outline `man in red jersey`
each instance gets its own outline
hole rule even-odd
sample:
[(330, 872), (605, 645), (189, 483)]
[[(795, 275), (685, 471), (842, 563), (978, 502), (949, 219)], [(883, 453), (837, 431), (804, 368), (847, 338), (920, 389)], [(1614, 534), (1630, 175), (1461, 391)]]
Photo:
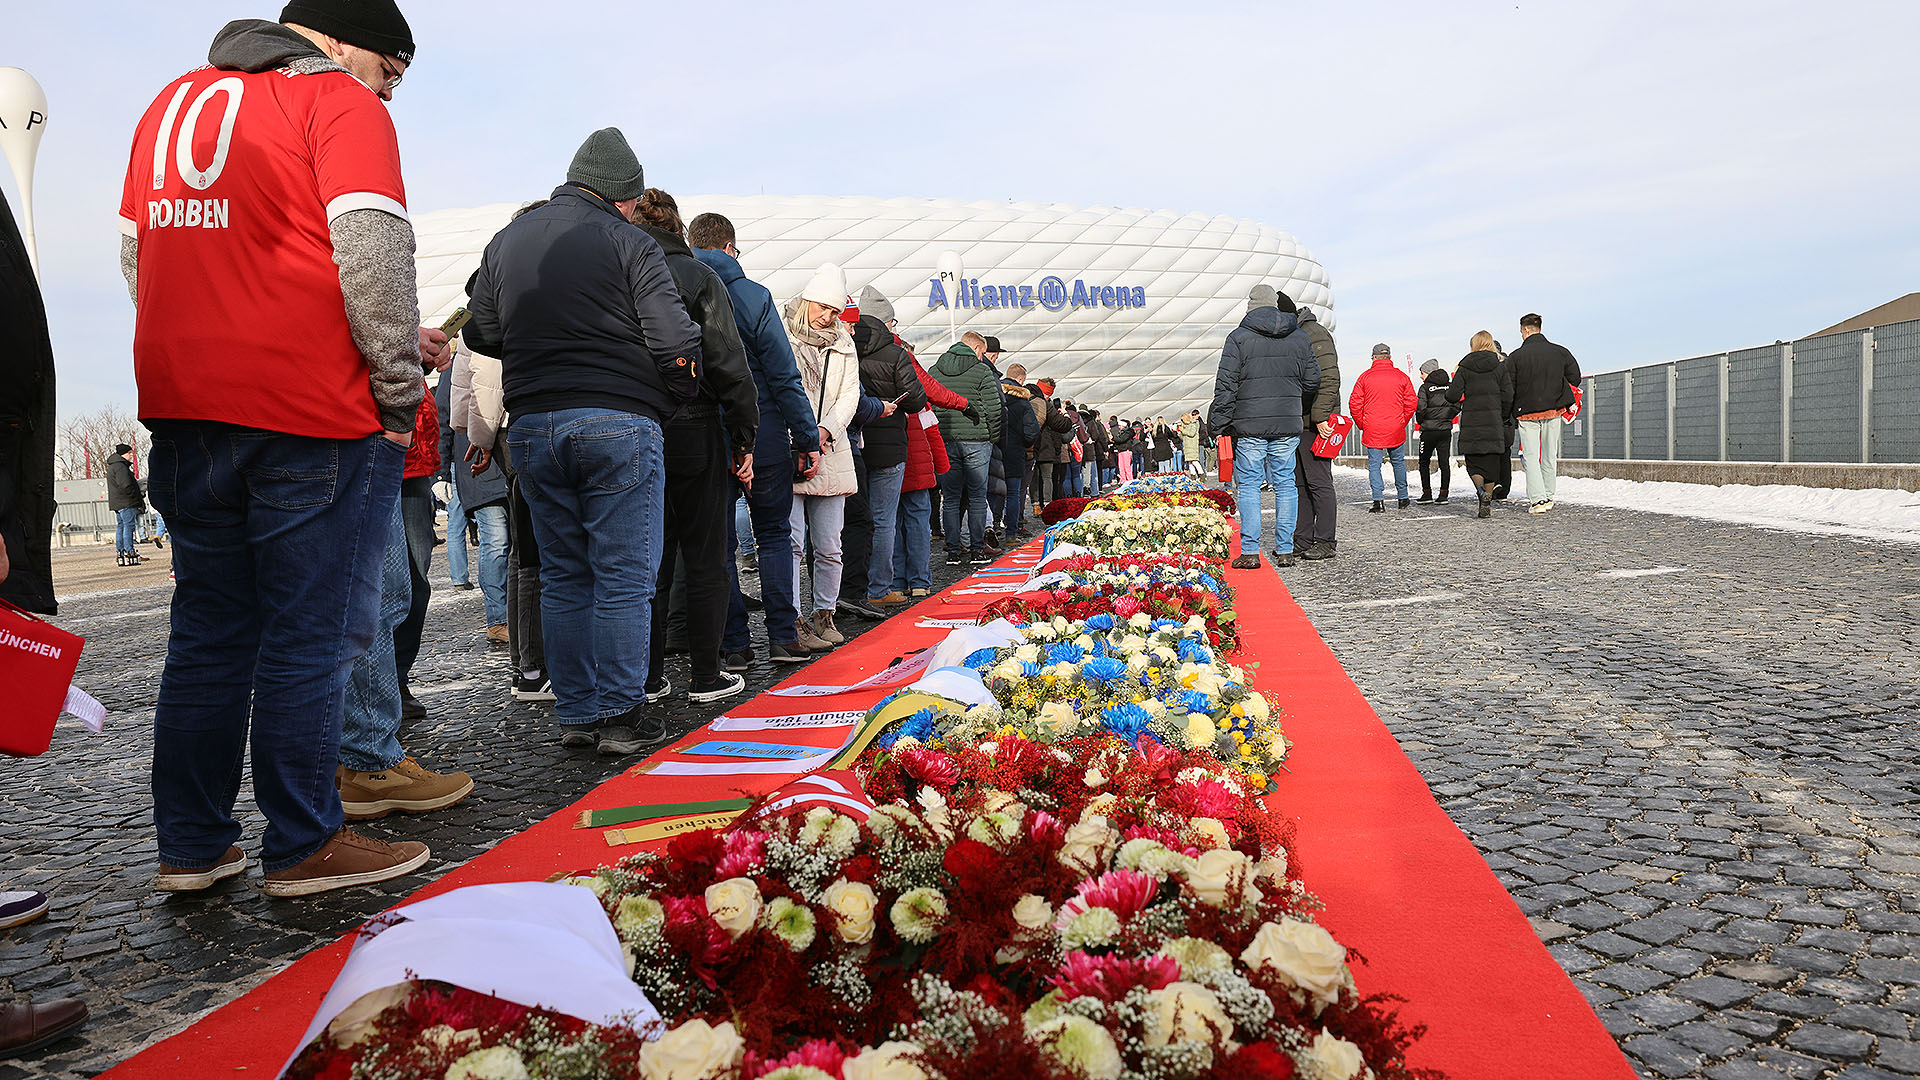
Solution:
[(420, 843), (387, 844), (346, 830), (335, 780), (348, 669), (373, 639), (383, 556), (422, 388), (421, 363), (446, 366), (446, 337), (419, 325), (412, 240), (394, 127), (385, 106), (415, 55), (410, 29), (391, 0), (293, 0), (277, 22), (231, 22), (214, 38), (207, 64), (168, 83), (147, 110), (135, 134), (121, 208), (122, 266), (137, 308), (134, 353), (140, 417), (153, 433), (148, 487), (175, 540), (176, 593), (156, 715), (152, 779), (160, 865), (155, 885), (160, 891), (198, 891), (246, 869), (233, 808), (250, 741), (256, 801), (268, 819), (261, 850), (267, 895), (294, 896), (400, 876), (421, 867), (429, 853)]

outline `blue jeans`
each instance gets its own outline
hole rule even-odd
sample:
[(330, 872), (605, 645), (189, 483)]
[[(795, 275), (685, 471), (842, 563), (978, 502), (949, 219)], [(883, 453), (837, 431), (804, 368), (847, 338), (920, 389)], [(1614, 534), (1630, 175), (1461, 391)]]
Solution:
[(576, 727), (619, 716), (645, 700), (652, 602), (663, 540), (661, 515), (664, 496), (663, 438), (660, 426), (651, 418), (615, 410), (580, 408), (520, 415), (513, 419), (507, 443), (524, 489), (541, 555), (543, 640), (559, 723)]
[(1270, 484), (1275, 496), (1275, 543), (1290, 542), (1296, 524), (1298, 494), (1294, 481), (1295, 458), (1299, 435), (1265, 439), (1236, 437), (1233, 442), (1233, 464), (1237, 508), (1241, 527), (1240, 554), (1258, 554), (1263, 535), (1262, 482)]
[[(983, 554), (985, 533), (988, 522), (987, 491), (991, 454), (991, 443), (983, 441), (957, 441), (949, 445), (950, 470), (938, 478), (942, 501), (943, 541), (950, 556), (969, 550), (963, 543), (970, 535), (971, 552)], [(962, 515), (967, 519), (969, 533), (962, 535)]]
[(490, 627), (507, 623), (508, 535), (507, 511), (505, 506), (496, 504), (469, 511), (478, 528), (479, 538), (479, 584), (483, 598), (487, 622)]
[[(793, 500), (792, 481), (794, 463), (786, 430), (764, 422), (758, 432), (754, 457), (754, 480), (747, 498), (754, 549), (759, 553), (760, 592), (769, 642), (790, 645), (797, 641), (796, 581), (791, 558), (787, 556), (791, 543), (790, 517)], [(743, 594), (739, 591), (737, 570), (722, 644), (723, 652), (742, 652), (751, 648), (750, 628)]]
[(1025, 488), (1025, 471), (1028, 466), (1024, 460), (1016, 459), (1015, 463), (1007, 464), (1006, 493), (1003, 512), (1005, 532), (1009, 534), (1019, 533), (1023, 525), (1023, 512)]
[(1173, 471), (1177, 472), (1184, 471), (1185, 458), (1183, 449), (1176, 447), (1173, 451), (1171, 467)]
[(233, 810), (250, 744), (255, 800), (268, 820), (261, 851), (266, 871), (294, 866), (325, 844), (343, 823), (335, 776), (349, 667), (375, 638), (379, 583), (406, 450), (377, 435), (343, 441), (307, 438), (207, 422), (155, 421), (150, 462), (150, 496), (169, 521), (176, 579), (167, 652), (155, 713), (152, 787), (159, 859), (182, 870), (213, 866), (242, 834)]
[(446, 507), (446, 540), (449, 580), (456, 585), (472, 583), (467, 536), (468, 512), (461, 501), (458, 482), (449, 482), (449, 500)]
[(136, 530), (141, 512), (138, 508), (129, 507), (115, 511), (116, 521), (116, 550), (118, 554), (131, 554), (136, 552)]
[(912, 588), (931, 589), (931, 560), (931, 489), (901, 492), (893, 562), (892, 590), (905, 594)]
[(1384, 482), (1382, 470), (1383, 457), (1390, 459), (1393, 467), (1397, 498), (1408, 499), (1409, 491), (1404, 444), (1391, 448), (1366, 447), (1370, 485), (1373, 500), (1381, 502), (1384, 498)]
[(406, 756), (398, 737), (402, 706), (394, 633), (408, 615), (412, 599), (412, 584), (404, 517), (397, 498), (389, 522), (378, 587), (378, 620), (371, 645), (353, 663), (346, 693), (339, 757), (345, 768), (362, 772), (378, 771), (398, 764)]
[[(738, 545), (738, 554), (752, 556), (756, 554), (757, 548), (751, 516), (749, 501), (745, 495), (737, 496), (734, 502), (734, 524), (733, 529)], [(756, 460), (756, 473), (759, 464)]]
[(873, 543), (868, 565), (867, 599), (877, 599), (889, 594), (894, 573), (895, 537), (898, 523), (901, 488), (906, 467), (904, 462), (898, 465), (878, 470), (868, 469), (870, 511), (873, 523)]

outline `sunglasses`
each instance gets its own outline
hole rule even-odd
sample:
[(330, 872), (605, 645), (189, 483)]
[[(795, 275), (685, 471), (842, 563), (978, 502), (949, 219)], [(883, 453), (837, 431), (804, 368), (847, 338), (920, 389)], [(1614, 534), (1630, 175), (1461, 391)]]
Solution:
[(401, 83), (405, 72), (395, 70), (386, 56), (381, 55), (380, 60), (382, 73), (387, 77), (384, 84), (385, 90), (390, 93)]

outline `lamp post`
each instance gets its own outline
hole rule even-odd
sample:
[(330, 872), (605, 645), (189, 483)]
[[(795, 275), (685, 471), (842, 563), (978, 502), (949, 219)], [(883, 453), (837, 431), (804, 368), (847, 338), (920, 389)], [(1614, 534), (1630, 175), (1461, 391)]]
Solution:
[(43, 89), (27, 71), (14, 67), (0, 67), (0, 151), (4, 153), (11, 167), (22, 201), (20, 227), (33, 271), (38, 279), (37, 249), (33, 220), (33, 177), (38, 146), (44, 133), (47, 116), (47, 100)]
[(957, 296), (955, 290), (962, 287), (964, 272), (963, 262), (959, 253), (949, 250), (941, 254), (938, 258), (936, 266), (938, 277), (948, 298), (948, 312), (950, 335), (954, 342), (958, 341), (956, 306), (953, 299)]

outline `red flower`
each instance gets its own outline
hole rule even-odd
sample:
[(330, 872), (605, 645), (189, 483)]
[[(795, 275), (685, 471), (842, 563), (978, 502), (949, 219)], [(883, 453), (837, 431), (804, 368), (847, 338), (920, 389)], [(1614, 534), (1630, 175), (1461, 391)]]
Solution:
[(910, 776), (944, 793), (952, 789), (959, 779), (959, 769), (947, 755), (917, 747), (909, 747), (896, 754), (902, 769)]
[(970, 839), (960, 839), (949, 847), (943, 859), (943, 867), (950, 873), (966, 888), (976, 888), (989, 885), (998, 874), (1002, 861), (1001, 856), (986, 844)]
[(745, 1074), (752, 1077), (763, 1076), (780, 1068), (809, 1066), (820, 1070), (834, 1077), (840, 1076), (846, 1055), (834, 1042), (823, 1040), (811, 1040), (796, 1050), (779, 1059), (763, 1058), (756, 1054), (748, 1054)]
[(1293, 1080), (1297, 1075), (1292, 1059), (1277, 1049), (1272, 1043), (1263, 1041), (1244, 1045), (1227, 1057), (1218, 1071), (1220, 1076), (1231, 1076), (1255, 1080)]
[(1092, 996), (1107, 1002), (1117, 1001), (1136, 986), (1152, 990), (1161, 989), (1180, 978), (1180, 970), (1177, 962), (1168, 957), (1158, 955), (1144, 959), (1109, 956), (1097, 956), (1077, 951), (1067, 955), (1061, 970), (1048, 981), (1060, 990), (1062, 1000), (1071, 1000), (1083, 996)]
[(1128, 618), (1144, 609), (1143, 603), (1132, 594), (1115, 598), (1113, 605), (1114, 614), (1118, 617), (1123, 619)]
[(1159, 891), (1159, 881), (1150, 875), (1128, 870), (1114, 870), (1079, 885), (1075, 891), (1087, 905), (1107, 908), (1126, 920), (1143, 911)]
[(1184, 791), (1202, 816), (1230, 819), (1237, 814), (1243, 799), (1212, 778), (1204, 778), (1185, 786)]
[(675, 863), (711, 866), (717, 864), (726, 853), (726, 849), (719, 833), (706, 830), (682, 833), (669, 842), (667, 852), (670, 859)]

